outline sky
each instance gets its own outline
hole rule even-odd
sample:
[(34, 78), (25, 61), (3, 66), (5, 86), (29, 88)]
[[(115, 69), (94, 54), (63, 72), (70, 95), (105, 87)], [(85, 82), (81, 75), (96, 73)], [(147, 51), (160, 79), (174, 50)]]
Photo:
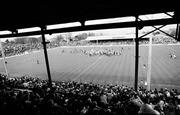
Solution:
[[(76, 32), (71, 32), (72, 34), (72, 36), (74, 36), (81, 33), (85, 32), (102, 33), (107, 36), (109, 35), (111, 36), (115, 35), (115, 36), (119, 35), (120, 36), (126, 34), (131, 34), (135, 33), (135, 28), (120, 28), (118, 29), (112, 29), (100, 30), (96, 30)], [(133, 17), (122, 17), (120, 18), (112, 18), (108, 19), (94, 20), (90, 20), (85, 22), (85, 25), (93, 25), (97, 24), (114, 23), (130, 21), (134, 21), (136, 19)], [(140, 19), (145, 20), (152, 19), (150, 20), (165, 18), (171, 18), (171, 17), (163, 13), (158, 13), (160, 14), (154, 14), (139, 16)], [(64, 28), (69, 27), (80, 26), (82, 25), (78, 22), (75, 22), (71, 23), (61, 24), (51, 25), (47, 26), (47, 29)], [(41, 29), (38, 27), (33, 27), (35, 28), (19, 29), (18, 31), (19, 33), (24, 32), (33, 31), (37, 31)], [(144, 31), (149, 31), (154, 29), (151, 27), (144, 27), (143, 29), (139, 31), (140, 33)], [(177, 26), (175, 25), (170, 25), (163, 27), (162, 30), (166, 30), (170, 28), (174, 28)], [(58, 34), (46, 35), (46, 38), (49, 39), (50, 39), (59, 34), (58, 32)], [(0, 34), (7, 34), (12, 32), (6, 31), (0, 31)], [(169, 12), (169, 14), (173, 15), (173, 12)], [(38, 36), (34, 36), (34, 37), (38, 37), (41, 35), (36, 35)], [(9, 38), (5, 38), (7, 39), (0, 40), (4, 41)]]

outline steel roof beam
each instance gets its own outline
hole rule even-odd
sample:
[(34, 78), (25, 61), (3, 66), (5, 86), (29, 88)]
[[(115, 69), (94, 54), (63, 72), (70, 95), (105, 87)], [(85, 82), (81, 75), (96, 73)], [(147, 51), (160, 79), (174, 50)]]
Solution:
[[(80, 26), (76, 27), (62, 28), (47, 30), (46, 29), (45, 34), (51, 34), (55, 33), (70, 32), (81, 31), (90, 30), (107, 29), (119, 28), (136, 27), (136, 25), (135, 21), (133, 21), (129, 22), (115, 23), (107, 24), (91, 25)], [(159, 25), (176, 24), (177, 22), (178, 21), (172, 18), (168, 19), (163, 19), (151, 20), (147, 20), (139, 22), (138, 23), (139, 25), (146, 26)], [(40, 35), (41, 35), (41, 31), (33, 31), (31, 32), (20, 33), (14, 34), (10, 34), (0, 35), (0, 38), (18, 37), (23, 36)]]

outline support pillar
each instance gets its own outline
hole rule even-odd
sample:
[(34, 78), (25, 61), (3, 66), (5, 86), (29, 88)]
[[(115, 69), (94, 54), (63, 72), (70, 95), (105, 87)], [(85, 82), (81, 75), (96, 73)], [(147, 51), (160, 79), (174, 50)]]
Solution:
[(45, 27), (41, 27), (42, 38), (42, 42), (44, 50), (44, 53), (46, 65), (48, 77), (49, 83), (48, 84), (50, 88), (52, 86), (52, 82), (51, 77), (50, 70), (48, 57), (46, 45), (47, 43), (45, 39), (45, 32), (46, 28)]
[(177, 27), (176, 39), (179, 41), (180, 41), (180, 24), (178, 22)]
[(138, 16), (135, 16), (136, 19), (135, 20), (136, 25), (135, 30), (135, 81), (134, 86), (136, 92), (138, 89), (138, 72), (139, 58), (139, 45), (138, 32)]
[(8, 78), (9, 75), (7, 67), (7, 63), (5, 57), (4, 51), (1, 40), (0, 41), (0, 47), (3, 61), (5, 70), (5, 72)]

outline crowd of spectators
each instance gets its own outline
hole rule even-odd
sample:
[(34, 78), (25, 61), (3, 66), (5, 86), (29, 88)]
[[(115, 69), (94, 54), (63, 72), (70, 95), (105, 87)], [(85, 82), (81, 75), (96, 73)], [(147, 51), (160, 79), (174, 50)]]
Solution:
[[(47, 43), (47, 48), (53, 48), (63, 46), (76, 46), (93, 45), (132, 45), (134, 44), (134, 40), (125, 40), (121, 41), (110, 41), (96, 42), (80, 41), (63, 41), (59, 42), (57, 41), (53, 41), (48, 44)], [(22, 54), (26, 52), (31, 52), (31, 51), (43, 49), (43, 45), (42, 44), (38, 42), (39, 43), (23, 44), (7, 43), (4, 44), (3, 47), (6, 57), (7, 56), (17, 55)], [(154, 44), (170, 44), (179, 43), (176, 40), (168, 37), (160, 36), (154, 36), (152, 42)], [(148, 44), (148, 40), (141, 40), (140, 39), (139, 44)], [(0, 53), (0, 58), (2, 55), (0, 51)]]
[[(123, 47), (117, 49), (109, 48), (97, 48), (83, 49), (78, 49), (80, 48), (72, 50), (71, 49), (70, 53), (80, 53), (91, 57), (92, 56), (116, 56), (121, 55), (123, 51)], [(65, 50), (62, 50), (62, 54), (64, 51)]]
[(15, 77), (11, 77), (0, 73), (0, 111), (1, 115), (15, 114), (20, 115), (180, 115), (180, 93), (175, 89), (168, 90), (167, 88), (159, 90), (156, 89), (148, 91), (144, 88), (142, 86), (136, 91), (131, 87), (115, 84), (104, 84), (106, 85), (99, 84), (95, 84), (91, 82), (62, 81), (54, 81), (51, 88), (50, 86), (49, 88), (48, 81), (39, 79), (39, 78), (29, 76)]
[[(20, 44), (10, 43), (6, 43), (8, 44), (4, 44), (3, 47), (4, 52), (5, 56), (9, 56), (18, 55), (22, 54), (26, 52), (30, 52), (34, 50), (38, 50), (43, 48), (41, 44), (40, 43), (34, 44)], [(2, 52), (0, 52), (0, 58), (2, 56)]]
[(167, 36), (157, 35), (153, 37), (152, 42), (154, 44), (171, 44), (178, 43), (178, 41), (172, 38)]

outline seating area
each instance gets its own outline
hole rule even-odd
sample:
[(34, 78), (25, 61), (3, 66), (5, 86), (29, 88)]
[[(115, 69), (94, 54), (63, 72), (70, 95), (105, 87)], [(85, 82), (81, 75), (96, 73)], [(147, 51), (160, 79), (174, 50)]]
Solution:
[(175, 89), (167, 89), (167, 88), (159, 90), (153, 88), (151, 91), (147, 91), (144, 87), (140, 86), (137, 92), (131, 87), (115, 84), (117, 85), (109, 84), (103, 85), (90, 82), (61, 81), (53, 81), (52, 87), (48, 87), (48, 81), (32, 76), (26, 76), (8, 77), (4, 74), (0, 73), (0, 109), (2, 115), (12, 114), (25, 115), (75, 115), (73, 114), (80, 115), (142, 115), (146, 114), (153, 115), (180, 115), (180, 93)]

